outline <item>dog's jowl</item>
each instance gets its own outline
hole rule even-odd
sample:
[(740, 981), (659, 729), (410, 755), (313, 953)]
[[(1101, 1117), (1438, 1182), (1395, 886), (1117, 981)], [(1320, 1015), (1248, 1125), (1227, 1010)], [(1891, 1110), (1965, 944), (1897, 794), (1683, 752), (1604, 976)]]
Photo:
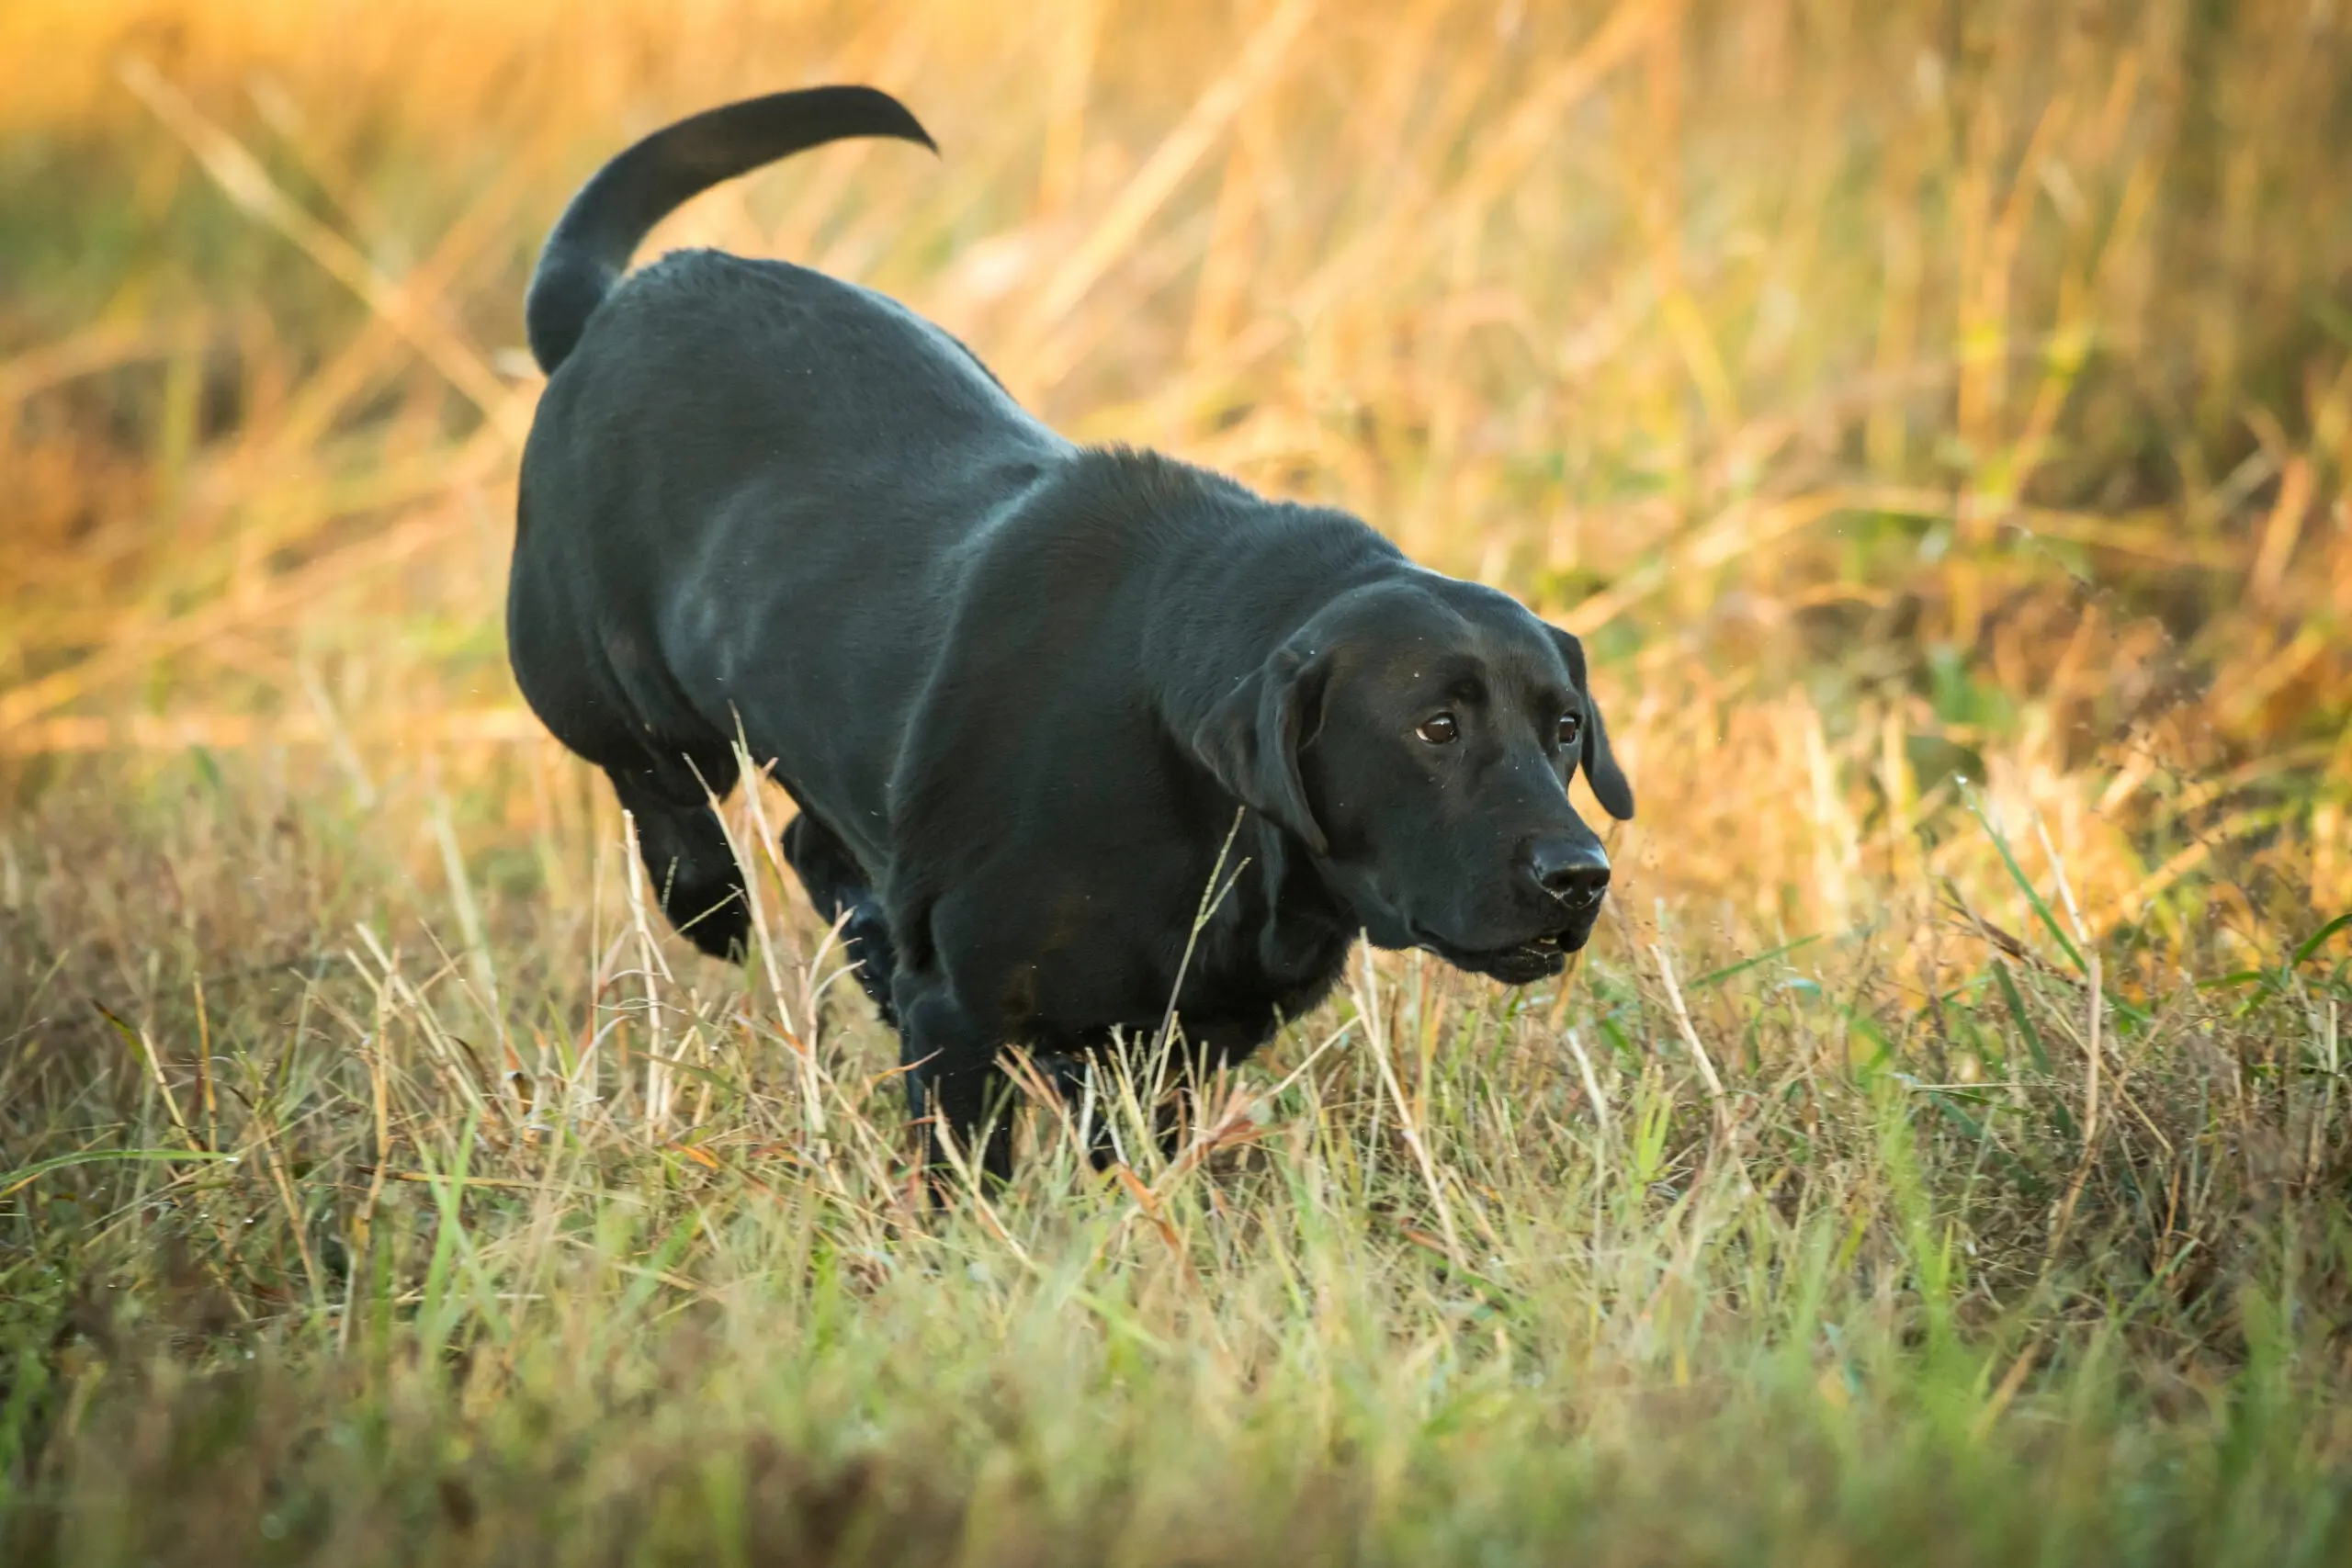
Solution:
[[(964, 344), (888, 298), (792, 265), (690, 250), (623, 277), (634, 248), (660, 218), (698, 191), (784, 155), (848, 136), (930, 141), (904, 107), (867, 88), (782, 93), (695, 116), (628, 148), (580, 190), (546, 246), (526, 307), (530, 344), (550, 377), (525, 456), (508, 623), (521, 688), (553, 734), (610, 775), (669, 919), (708, 953), (740, 953), (749, 931), (741, 873), (708, 801), (734, 787), (738, 733), (799, 807), (782, 846), (821, 916), (842, 919), (865, 989), (900, 1032), (914, 1109), (1003, 1174), (1010, 1145), (989, 1114), (1001, 1047), (1069, 1058), (1157, 1031), (1172, 998), (1189, 1047), (1212, 1062), (1242, 1056), (1329, 991), (1358, 933), (1516, 984), (1555, 974), (1590, 933), (1611, 867), (1566, 790), (1577, 768), (1611, 816), (1633, 814), (1576, 641), (1502, 593), (1419, 568), (1354, 516), (1264, 499), (1228, 479), (1145, 452), (1074, 446), (1028, 416)], [(1194, 939), (1203, 892), (1229, 840), (1238, 879)]]

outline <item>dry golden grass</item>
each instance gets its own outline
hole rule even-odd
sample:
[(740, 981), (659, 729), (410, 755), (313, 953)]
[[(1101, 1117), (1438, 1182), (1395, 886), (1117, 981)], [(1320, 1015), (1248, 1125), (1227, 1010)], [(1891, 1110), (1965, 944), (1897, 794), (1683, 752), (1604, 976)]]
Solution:
[[(2133, 1557), (2328, 1562), (2342, 1541), (2351, 1234), (2341, 1044), (2352, 870), (2352, 23), (2313, 5), (1399, 4), (455, 4), (80, 0), (0, 9), (0, 1482), (30, 1561), (1338, 1560), (1719, 1561)], [(812, 80), (867, 80), (905, 96), (945, 149), (836, 147), (707, 196), (655, 237), (789, 256), (884, 288), (965, 336), (1033, 406), (1078, 436), (1141, 442), (1359, 512), (1430, 565), (1502, 584), (1584, 635), (1640, 804), (1603, 936), (1567, 984), (1528, 996), (1386, 956), (1207, 1110), (1190, 1155), (1096, 1184), (1047, 1117), (1018, 1191), (940, 1221), (910, 1206), (890, 1049), (771, 863), (763, 956), (739, 977), (647, 924), (608, 795), (520, 706), (497, 638), (515, 450), (537, 383), (518, 357), (520, 287), (544, 226), (581, 176), (635, 133), (711, 101)], [(735, 807), (753, 858), (779, 824), (773, 797)]]

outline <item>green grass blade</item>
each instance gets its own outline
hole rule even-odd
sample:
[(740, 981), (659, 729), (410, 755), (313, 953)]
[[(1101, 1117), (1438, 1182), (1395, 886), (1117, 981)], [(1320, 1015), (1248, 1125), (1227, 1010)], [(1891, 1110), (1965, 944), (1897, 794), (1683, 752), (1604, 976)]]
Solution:
[(2301, 966), (2311, 959), (2332, 936), (2352, 925), (2352, 911), (2347, 911), (2330, 919), (2297, 947), (2288, 966), (2290, 970)]
[(1967, 809), (1986, 831), (2007, 870), (2046, 930), (2076, 969), (2086, 974), (2088, 965), (2081, 952), (2061, 926), (2049, 905), (2024, 873), (2003, 835), (1983, 809), (1973, 791), (1966, 795)]
[(117, 1150), (88, 1150), (51, 1157), (0, 1175), (0, 1198), (53, 1171), (79, 1166), (122, 1161), (202, 1162), (235, 1162), (237, 1155), (224, 1153), (153, 1148)]

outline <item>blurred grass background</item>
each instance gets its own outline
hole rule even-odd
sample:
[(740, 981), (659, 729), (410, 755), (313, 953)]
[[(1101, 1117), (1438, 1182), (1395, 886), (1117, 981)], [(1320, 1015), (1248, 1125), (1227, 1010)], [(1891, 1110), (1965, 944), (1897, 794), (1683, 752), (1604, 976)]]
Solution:
[[(0, 22), (0, 1474), (25, 1560), (1128, 1561), (1522, 1561), (1984, 1560), (2338, 1560), (2352, 1269), (2342, 1066), (2352, 710), (2352, 20), (2324, 0), (1916, 3), (893, 4), (24, 0)], [(535, 245), (579, 179), (635, 135), (714, 101), (829, 79), (899, 93), (944, 149), (835, 147), (702, 197), (654, 238), (788, 256), (884, 288), (964, 336), (1033, 407), (1080, 438), (1143, 442), (1361, 513), (1431, 566), (1502, 585), (1583, 635), (1640, 801), (1602, 936), (1566, 985), (1514, 994), (1387, 956), (1207, 1111), (1186, 1157), (1094, 1184), (1042, 1114), (1021, 1191), (940, 1222), (909, 1205), (889, 1042), (846, 991), (797, 890), (770, 878), (771, 951), (739, 978), (644, 923), (607, 792), (543, 737), (512, 690), (498, 634), (514, 456), (535, 392), (518, 310)]]

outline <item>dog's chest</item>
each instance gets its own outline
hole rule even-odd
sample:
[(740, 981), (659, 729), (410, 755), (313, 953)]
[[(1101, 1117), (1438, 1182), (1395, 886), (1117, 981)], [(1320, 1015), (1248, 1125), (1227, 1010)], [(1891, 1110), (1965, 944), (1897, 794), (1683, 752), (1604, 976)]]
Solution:
[(1202, 932), (1180, 993), (1179, 1010), (1187, 1037), (1237, 1056), (1270, 1039), (1283, 1022), (1302, 1017), (1327, 999), (1342, 974), (1352, 940), (1343, 928), (1280, 915), (1261, 908), (1250, 911), (1256, 919), (1214, 923)]

